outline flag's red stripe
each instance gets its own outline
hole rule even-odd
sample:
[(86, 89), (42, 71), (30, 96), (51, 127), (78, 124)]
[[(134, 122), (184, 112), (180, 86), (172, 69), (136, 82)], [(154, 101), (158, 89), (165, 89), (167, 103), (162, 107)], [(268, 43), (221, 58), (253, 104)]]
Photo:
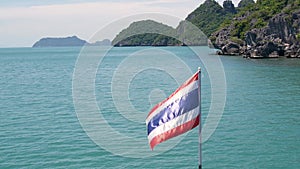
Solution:
[(198, 73), (199, 75), (198, 71), (196, 74), (183, 84), (173, 93), (166, 99), (159, 103), (155, 106), (154, 106), (150, 112), (149, 113), (147, 117), (147, 118), (159, 107), (171, 98), (183, 88), (187, 86), (193, 82), (198, 80)]
[(154, 137), (150, 142), (150, 146), (152, 150), (156, 145), (165, 141), (171, 138), (175, 137), (188, 131), (194, 128), (199, 125), (199, 114), (197, 117), (185, 123), (170, 130)]

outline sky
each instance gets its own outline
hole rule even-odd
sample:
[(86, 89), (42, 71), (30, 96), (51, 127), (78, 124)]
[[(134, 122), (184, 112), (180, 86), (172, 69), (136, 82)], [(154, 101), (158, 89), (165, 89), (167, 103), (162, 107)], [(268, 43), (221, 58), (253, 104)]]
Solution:
[[(0, 48), (7, 47), (30, 47), (38, 40), (44, 37), (63, 37), (75, 35), (84, 40), (89, 40), (97, 32), (107, 25), (112, 23), (125, 17), (129, 17), (133, 15), (148, 13), (155, 13), (174, 16), (183, 20), (190, 13), (206, 0), (0, 0)], [(119, 25), (120, 28), (108, 35), (103, 36), (103, 38), (113, 39), (119, 31), (127, 27), (129, 23), (123, 25)], [(236, 6), (239, 0), (233, 0), (233, 1)], [(221, 4), (222, 4), (224, 0), (216, 0)], [(176, 23), (170, 26), (176, 27)]]

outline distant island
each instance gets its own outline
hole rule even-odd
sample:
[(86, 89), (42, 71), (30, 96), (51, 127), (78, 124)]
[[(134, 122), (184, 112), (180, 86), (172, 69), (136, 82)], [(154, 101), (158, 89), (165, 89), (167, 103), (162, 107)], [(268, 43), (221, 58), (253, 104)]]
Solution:
[(151, 20), (144, 20), (140, 21), (134, 22), (127, 28), (122, 30), (112, 41), (112, 45), (116, 47), (133, 46), (188, 46), (186, 45), (195, 46), (202, 46), (207, 45), (208, 40), (206, 35), (202, 32), (195, 26), (190, 23), (184, 21), (180, 22), (176, 28)]
[[(133, 22), (128, 28), (124, 29), (114, 38), (112, 42), (113, 46), (119, 47), (130, 46), (177, 46), (182, 45), (180, 41), (173, 38), (171, 36), (176, 36), (176, 30), (173, 28), (167, 25), (151, 20), (143, 20), (141, 21)], [(143, 33), (146, 32), (148, 33)]]
[[(195, 33), (189, 34), (190, 30), (184, 26), (186, 21), (190, 22), (201, 30), (208, 37), (209, 45), (219, 50), (218, 54), (223, 55), (241, 55), (252, 58), (273, 58), (282, 57), (300, 58), (300, 0), (257, 0), (255, 3), (254, 0), (241, 0), (236, 8), (230, 0), (225, 0), (222, 7), (214, 0), (205, 0), (205, 2), (187, 16), (188, 17), (175, 28), (170, 27), (161, 23), (154, 23), (154, 21), (140, 21), (132, 23), (129, 27), (121, 31), (114, 39), (112, 45), (119, 47), (124, 46), (166, 46), (203, 45), (204, 36)], [(156, 28), (160, 28), (165, 31), (161, 31), (157, 34), (153, 33), (137, 34), (142, 30), (151, 31)], [(186, 42), (187, 35), (192, 40)]]
[(111, 44), (110, 40), (106, 39), (102, 41), (97, 41), (94, 43), (90, 43), (77, 37), (78, 36), (72, 36), (70, 37), (63, 37), (55, 38), (51, 37), (43, 38), (38, 41), (32, 46), (33, 48), (50, 47), (73, 47), (90, 46), (110, 46)]

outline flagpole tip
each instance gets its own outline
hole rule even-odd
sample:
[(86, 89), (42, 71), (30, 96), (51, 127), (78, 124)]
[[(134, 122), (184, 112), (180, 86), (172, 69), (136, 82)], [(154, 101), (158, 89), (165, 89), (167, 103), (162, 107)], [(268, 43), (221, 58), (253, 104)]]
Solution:
[(198, 71), (201, 71), (201, 67), (198, 67)]

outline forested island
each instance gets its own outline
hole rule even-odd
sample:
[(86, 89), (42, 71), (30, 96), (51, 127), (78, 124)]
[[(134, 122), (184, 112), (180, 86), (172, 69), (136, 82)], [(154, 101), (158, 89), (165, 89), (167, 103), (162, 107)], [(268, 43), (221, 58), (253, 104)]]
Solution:
[(43, 38), (38, 41), (32, 46), (33, 48), (52, 47), (74, 47), (91, 46), (110, 46), (111, 44), (110, 40), (106, 39), (105, 39), (101, 41), (97, 41), (94, 43), (90, 43), (77, 37), (78, 36), (73, 36), (69, 37), (63, 37), (55, 38), (51, 37)]
[[(171, 46), (194, 45), (205, 45), (204, 41), (206, 37), (210, 44), (219, 50), (219, 54), (226, 55), (242, 55), (246, 57), (259, 58), (279, 57), (283, 56), (290, 57), (300, 57), (300, 0), (258, 0), (255, 2), (252, 0), (241, 0), (236, 8), (230, 0), (225, 0), (222, 7), (214, 0), (207, 0), (192, 12), (175, 28), (170, 27), (161, 23), (147, 20), (132, 23), (129, 27), (120, 32), (112, 42), (113, 46)], [(190, 22), (202, 31), (203, 34), (193, 30), (189, 37), (197, 37), (186, 42), (188, 29), (185, 22)], [(142, 30), (151, 33), (143, 33), (139, 34), (139, 30)], [(163, 31), (154, 33), (156, 28)], [(130, 36), (133, 32), (135, 35)]]

